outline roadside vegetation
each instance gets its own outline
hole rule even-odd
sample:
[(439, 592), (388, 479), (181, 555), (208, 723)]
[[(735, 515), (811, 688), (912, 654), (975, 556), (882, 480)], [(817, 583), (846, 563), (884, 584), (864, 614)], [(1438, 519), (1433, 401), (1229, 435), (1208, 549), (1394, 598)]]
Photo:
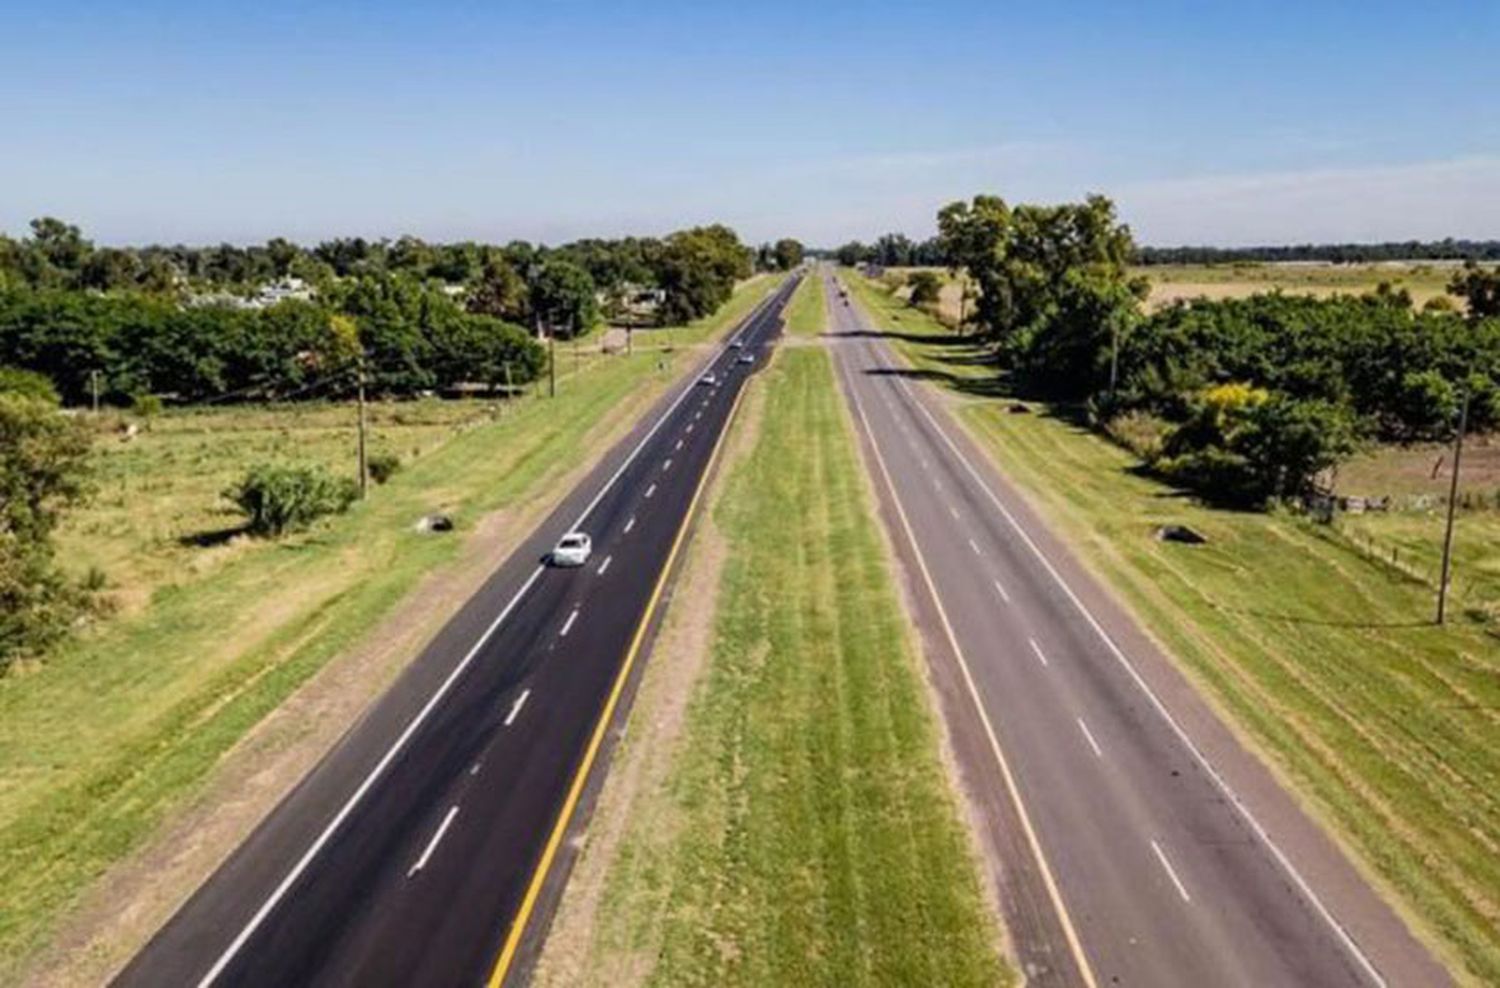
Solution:
[[(400, 456), (402, 468), (345, 513), (273, 542), (235, 534), (246, 521), (222, 493), (262, 461), (352, 474), (354, 408), (332, 403), (174, 410), (128, 424), (141, 426), (128, 443), (112, 428), (96, 441), (95, 498), (65, 518), (56, 534), (63, 566), (97, 568), (104, 576), (103, 595), (120, 603), (117, 613), (0, 681), (0, 885), (7, 890), (0, 916), (0, 981), (10, 982), (85, 888), (201, 789), (213, 766), (233, 745), (330, 660), (365, 641), (386, 614), (428, 575), (460, 560), (477, 538), (512, 540), (529, 530), (569, 477), (575, 477), (657, 397), (694, 354), (692, 344), (720, 334), (774, 288), (777, 278), (752, 280), (714, 316), (672, 332), (675, 350), (646, 349), (599, 359), (561, 380), (557, 398), (527, 397), (505, 403), (417, 401), (374, 405), (371, 448)], [(418, 522), (436, 512), (453, 519), (454, 534), (420, 531)]]
[[(1500, 647), (1491, 624), (1468, 618), (1432, 625), (1433, 589), (1420, 575), (1435, 568), (1442, 528), (1435, 513), (1365, 513), (1323, 525), (1287, 511), (1252, 512), (1216, 508), (1140, 470), (1136, 456), (1088, 427), (1085, 419), (1062, 404), (1022, 403), (1031, 414), (1015, 414), (1016, 396), (997, 375), (995, 350), (977, 337), (961, 337), (866, 279), (850, 274), (845, 280), (916, 370), (960, 396), (959, 419), (1186, 669), (1338, 837), (1467, 983), (1500, 982), (1500, 796)], [(1459, 517), (1458, 586), (1493, 587), (1500, 512), (1475, 507)], [(1351, 463), (1349, 483), (1386, 485), (1409, 470), (1399, 449), (1374, 452)], [(1163, 525), (1186, 525), (1208, 540), (1197, 547), (1161, 541), (1154, 534)], [(1396, 566), (1388, 558), (1389, 540), (1366, 545), (1371, 530), (1402, 545)], [(1494, 474), (1481, 472), (1468, 493), (1488, 495)]]
[[(637, 787), (612, 819), (627, 819), (610, 852), (596, 844), (597, 818), (578, 871), (599, 871), (590, 854), (610, 853), (586, 932), (567, 932), (567, 958), (546, 958), (538, 977), (543, 984), (641, 985), (997, 985), (1011, 980), (999, 957), (996, 922), (981, 893), (975, 855), (940, 761), (938, 732), (828, 356), (820, 347), (787, 347), (751, 386), (750, 401), (765, 401), (753, 447), (732, 469), (712, 516), (724, 559), (708, 653), (669, 757), (648, 736), (660, 713), (649, 704), (637, 707), (618, 759), (628, 765), (640, 743), (671, 764), (652, 784)], [(642, 688), (645, 698), (663, 691), (653, 684), (654, 659)], [(576, 907), (566, 900), (560, 922)]]
[(822, 279), (815, 277), (804, 277), (788, 306), (785, 330), (789, 335), (796, 337), (816, 337), (825, 330), (825, 303)]

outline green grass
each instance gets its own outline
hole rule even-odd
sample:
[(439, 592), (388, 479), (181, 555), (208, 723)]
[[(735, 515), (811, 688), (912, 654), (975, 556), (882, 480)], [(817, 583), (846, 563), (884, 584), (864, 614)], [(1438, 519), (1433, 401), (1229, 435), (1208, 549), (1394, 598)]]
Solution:
[(585, 981), (615, 984), (621, 971), (639, 971), (653, 985), (996, 985), (1011, 980), (998, 956), (994, 920), (982, 897), (972, 852), (939, 759), (936, 728), (828, 356), (821, 348), (785, 348), (754, 388), (765, 387), (765, 411), (753, 450), (734, 467), (714, 517), (728, 545), (711, 655), (692, 701), (668, 782), (636, 800), (619, 852), (607, 873)]
[[(963, 403), (958, 417), (1153, 633), (1387, 889), (1469, 984), (1500, 984), (1500, 642), (1482, 624), (1462, 617), (1445, 628), (1433, 627), (1430, 588), (1368, 557), (1338, 533), (1289, 516), (1212, 510), (1136, 472), (1127, 452), (1051, 414), (1009, 415), (1001, 402), (978, 399)], [(990, 369), (963, 359), (970, 348), (952, 345), (947, 330), (903, 312), (897, 345), (921, 369), (969, 394)], [(1153, 530), (1164, 522), (1186, 523), (1209, 538), (1207, 546), (1189, 547), (1156, 541)], [(851, 276), (883, 321), (891, 303)]]
[(800, 337), (816, 337), (824, 331), (825, 319), (825, 302), (822, 278), (808, 276), (801, 281), (788, 308), (786, 330), (789, 335)]
[[(548, 497), (554, 484), (664, 389), (672, 376), (658, 369), (659, 353), (612, 358), (560, 389), (557, 400), (523, 399), (503, 417), (455, 432), (451, 422), (428, 422), (429, 407), (420, 403), (388, 411), (423, 420), (390, 438), (428, 450), (351, 513), (284, 542), (241, 545), (198, 574), (176, 534), (217, 522), (219, 481), (246, 461), (276, 450), (287, 460), (347, 456), (346, 443), (321, 434), (326, 408), (179, 416), (159, 421), (139, 443), (107, 454), (103, 502), (79, 523), (96, 531), (71, 531), (64, 544), (91, 548), (106, 563), (130, 550), (160, 557), (129, 569), (152, 587), (142, 606), (62, 649), (33, 671), (0, 679), (0, 982), (9, 981), (86, 886), (196, 792), (219, 757), (333, 656), (354, 645), (427, 573), (458, 556), (464, 534), (484, 513)], [(721, 332), (775, 286), (765, 279), (739, 295), (714, 317), (673, 333), (681, 345)], [(461, 530), (454, 536), (422, 535), (412, 529), (419, 516), (439, 508), (454, 514)], [(682, 350), (668, 360), (674, 372), (689, 355)]]

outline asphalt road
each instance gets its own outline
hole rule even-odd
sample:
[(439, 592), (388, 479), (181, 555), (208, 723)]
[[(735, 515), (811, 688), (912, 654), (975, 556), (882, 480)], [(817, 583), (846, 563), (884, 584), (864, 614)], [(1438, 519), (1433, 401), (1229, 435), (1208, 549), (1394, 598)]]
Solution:
[(831, 347), (906, 579), (966, 789), (978, 810), (1014, 948), (1031, 985), (1261, 986), (1437, 985), (1447, 977), (1331, 843), (1213, 714), (1201, 698), (952, 421), (937, 390), (920, 383), (855, 306), (845, 306), (830, 285)]
[[(459, 611), (405, 673), (119, 975), (121, 986), (232, 985), (468, 986), (486, 982), (501, 955), (546, 922), (533, 907), (583, 784), (608, 721), (624, 711), (616, 706), (663, 577), (742, 384), (762, 363), (782, 326), (782, 311), (797, 279), (793, 277), (736, 329), (744, 349), (724, 347), (705, 368), (721, 378), (716, 388), (686, 382), (636, 428)], [(595, 555), (585, 568), (564, 570), (539, 565), (546, 550), (573, 527), (592, 533)], [(756, 356), (753, 366), (736, 363), (741, 352)]]

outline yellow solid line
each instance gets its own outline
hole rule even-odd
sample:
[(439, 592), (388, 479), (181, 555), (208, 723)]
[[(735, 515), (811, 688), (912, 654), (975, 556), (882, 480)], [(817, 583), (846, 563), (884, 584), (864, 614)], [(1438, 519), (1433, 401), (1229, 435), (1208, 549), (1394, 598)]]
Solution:
[[(988, 713), (982, 702), (968, 663), (941, 600), (932, 577), (858, 396), (849, 381), (848, 391), (876, 462), (918, 566), (919, 571), (936, 610), (950, 647), (958, 661), (968, 693), (977, 712), (1034, 859), (1038, 866), (1046, 889), (1082, 979), (1088, 988), (1097, 988), (1097, 982), (1027, 810), (1020, 795), (1019, 789)], [(848, 383), (850, 374), (840, 360), (841, 377)]]
[(571, 818), (642, 643), (666, 582), (712, 471), (749, 383), (748, 380), (737, 394), (698, 483), (609, 696), (572, 783), (564, 804), (514, 920), (487, 983), (488, 988), (501, 988), (513, 962), (530, 917)]

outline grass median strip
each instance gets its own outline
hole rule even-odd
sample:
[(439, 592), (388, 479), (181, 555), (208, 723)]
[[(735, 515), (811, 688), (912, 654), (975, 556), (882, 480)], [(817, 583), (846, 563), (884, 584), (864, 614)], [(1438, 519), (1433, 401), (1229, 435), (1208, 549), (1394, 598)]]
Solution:
[[(985, 400), (995, 375), (977, 350), (934, 322), (851, 275), (850, 281), (917, 370), (963, 394), (981, 396), (959, 408), (959, 419), (1166, 647), (1355, 854), (1469, 984), (1500, 984), (1500, 652), (1495, 638), (1480, 621), (1458, 620), (1441, 629), (1431, 624), (1431, 590), (1370, 556), (1339, 534), (1290, 515), (1213, 510), (1137, 473), (1129, 454), (1058, 415), (1008, 413), (1004, 403)], [(1206, 546), (1187, 547), (1154, 539), (1157, 527), (1185, 523), (1208, 539)]]
[[(687, 984), (990, 985), (1006, 982), (994, 919), (982, 898), (974, 855), (939, 757), (939, 737), (828, 356), (819, 348), (790, 348), (751, 387), (764, 389), (764, 409), (754, 447), (732, 469), (713, 517), (725, 554), (707, 663), (696, 683), (669, 771), (628, 803), (629, 822), (614, 848), (589, 934), (568, 941), (573, 957), (567, 983), (681, 985)], [(629, 737), (653, 711), (638, 706)]]
[[(614, 357), (560, 390), (556, 400), (524, 400), (500, 419), (465, 429), (418, 458), (349, 514), (284, 542), (251, 544), (201, 575), (186, 568), (136, 609), (62, 650), (36, 671), (0, 679), (0, 979), (8, 983), (91, 882), (126, 855), (196, 791), (224, 754), (330, 660), (363, 642), (387, 614), (429, 574), (459, 559), (480, 518), (502, 510), (510, 519), (530, 515), (673, 380), (656, 352)], [(769, 279), (748, 286), (716, 316), (672, 334), (679, 347), (719, 333), (773, 288)], [(417, 532), (413, 522), (437, 508), (452, 514), (460, 525), (457, 539)], [(147, 469), (148, 498), (171, 497), (172, 475)], [(183, 469), (199, 473), (216, 468), (188, 458)], [(437, 601), (432, 621), (462, 601)], [(692, 352), (679, 349), (670, 366), (679, 369)], [(142, 579), (155, 579), (157, 570), (138, 566)], [(203, 485), (188, 476), (180, 486), (195, 490)]]

